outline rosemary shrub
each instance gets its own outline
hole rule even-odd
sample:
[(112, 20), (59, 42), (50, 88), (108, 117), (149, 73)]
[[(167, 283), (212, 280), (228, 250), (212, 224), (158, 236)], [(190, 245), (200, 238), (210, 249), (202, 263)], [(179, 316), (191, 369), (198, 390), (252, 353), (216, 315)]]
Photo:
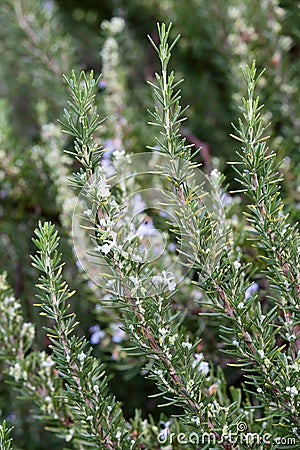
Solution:
[[(158, 131), (156, 141), (143, 155), (124, 155), (120, 136), (107, 165), (106, 149), (99, 144), (99, 129), (104, 122), (98, 112), (96, 94), (100, 79), (83, 72), (65, 78), (71, 95), (61, 123), (63, 131), (73, 138), (73, 146), (66, 151), (80, 165), (70, 181), (78, 197), (73, 224), (75, 248), (83, 268), (99, 287), (101, 306), (114, 312), (128, 343), (127, 353), (136, 359), (138, 369), (147, 377), (155, 381), (162, 406), (173, 406), (173, 417), (162, 416), (163, 429), (151, 417), (143, 419), (139, 410), (129, 421), (124, 417), (121, 404), (109, 393), (109, 378), (104, 364), (92, 355), (92, 348), (87, 339), (76, 332), (77, 318), (69, 306), (73, 292), (63, 278), (63, 258), (59, 251), (59, 235), (50, 222), (39, 223), (33, 241), (37, 249), (32, 264), (40, 273), (37, 298), (50, 343), (48, 354), (33, 349), (34, 326), (23, 321), (19, 302), (14, 298), (3, 274), (0, 280), (0, 322), (1, 356), (6, 361), (8, 380), (25, 399), (29, 399), (40, 408), (40, 417), (49, 428), (65, 441), (65, 448), (124, 449), (195, 449), (294, 448), (299, 442), (300, 339), (299, 292), (299, 238), (297, 226), (291, 223), (280, 195), (281, 178), (275, 153), (267, 147), (268, 138), (255, 88), (261, 74), (257, 75), (255, 63), (242, 69), (248, 95), (242, 101), (240, 121), (234, 127), (233, 137), (239, 146), (238, 161), (232, 163), (245, 198), (246, 236), (251, 242), (251, 250), (243, 251), (243, 237), (236, 236), (235, 223), (222, 174), (215, 169), (207, 177), (201, 175), (195, 160), (195, 153), (180, 134), (185, 108), (180, 107), (180, 82), (169, 68), (171, 53), (179, 37), (170, 43), (171, 26), (158, 25), (159, 43), (151, 42), (158, 55), (161, 69), (149, 84), (154, 96), (155, 107), (150, 112), (151, 123)], [(185, 315), (196, 302), (205, 316), (220, 325), (220, 349), (226, 354), (228, 365), (243, 373), (243, 381), (238, 387), (228, 383), (222, 369), (201, 351), (205, 337), (191, 332), (186, 328)], [(9, 431), (4, 421), (0, 429), (1, 448), (10, 449)], [(159, 230), (152, 224), (151, 211), (163, 217), (165, 226)], [(265, 296), (260, 295), (257, 282), (264, 271), (266, 279)], [(179, 306), (180, 291), (189, 298)]]

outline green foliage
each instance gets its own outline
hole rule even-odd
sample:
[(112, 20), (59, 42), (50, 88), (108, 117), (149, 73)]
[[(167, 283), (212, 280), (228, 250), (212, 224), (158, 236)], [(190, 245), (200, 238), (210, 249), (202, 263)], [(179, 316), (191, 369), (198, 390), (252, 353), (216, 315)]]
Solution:
[(103, 370), (103, 366), (96, 361), (91, 355), (91, 348), (86, 351), (88, 343), (85, 338), (72, 336), (76, 324), (74, 312), (70, 314), (68, 300), (73, 294), (61, 277), (62, 265), (60, 256), (57, 252), (58, 238), (53, 226), (46, 223), (39, 226), (35, 233), (37, 237), (34, 242), (38, 249), (38, 253), (33, 259), (33, 266), (43, 273), (39, 280), (38, 286), (42, 293), (38, 297), (41, 302), (42, 315), (54, 321), (54, 327), (47, 329), (53, 352), (53, 356), (59, 376), (64, 382), (65, 401), (70, 409), (74, 432), (74, 439), (89, 443), (94, 447), (110, 449), (119, 448), (125, 449), (134, 448), (130, 440), (122, 418), (119, 406), (112, 397), (106, 395), (107, 383)]
[(12, 450), (11, 442), (12, 440), (10, 437), (10, 435), (12, 428), (7, 428), (6, 421), (3, 421), (1, 425), (0, 426), (0, 441), (1, 449), (6, 450)]
[[(1, 4), (1, 35), (5, 50), (1, 63), (0, 197), (0, 252), (7, 257), (1, 259), (0, 271), (8, 270), (0, 279), (0, 336), (1, 382), (0, 408), (2, 412), (1, 445), (11, 447), (6, 423), (14, 425), (15, 448), (126, 448), (204, 448), (293, 448), (299, 441), (299, 239), (297, 219), (298, 151), (299, 103), (297, 7), (293, 2), (268, 0), (255, 4), (251, 1), (161, 1), (81, 3), (4, 0)], [(238, 161), (229, 163), (229, 192), (219, 168), (239, 144)], [(37, 269), (41, 272), (38, 287), (40, 316), (32, 306)], [(101, 68), (95, 42), (101, 20)], [(33, 242), (37, 249), (32, 268), (28, 256), (34, 252), (30, 237), (39, 219)], [(183, 98), (192, 106), (188, 109), (181, 105), (182, 74), (186, 79)], [(247, 84), (247, 95), (242, 101), (240, 120), (235, 110)], [(153, 19), (174, 23), (173, 27), (161, 24), (156, 32)], [(148, 107), (151, 126), (146, 128), (144, 112)], [(253, 442), (245, 442), (244, 426), (252, 436)], [(234, 142), (229, 137), (230, 121), (234, 124)], [(63, 72), (70, 95), (69, 102), (62, 81)], [(57, 117), (66, 137), (52, 122)], [(207, 177), (198, 169), (202, 158)], [(102, 77), (93, 76), (92, 66)], [(145, 34), (150, 32), (148, 49)], [(267, 106), (263, 109), (257, 94)], [(146, 77), (151, 89), (145, 88)]]

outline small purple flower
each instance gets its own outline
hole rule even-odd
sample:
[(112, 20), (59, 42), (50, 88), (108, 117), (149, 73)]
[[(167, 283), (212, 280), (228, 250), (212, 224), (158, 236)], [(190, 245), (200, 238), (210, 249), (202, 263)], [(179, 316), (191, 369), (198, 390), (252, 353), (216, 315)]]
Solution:
[(107, 82), (103, 79), (100, 79), (99, 83), (98, 81), (98, 86), (100, 90), (104, 90), (107, 86)]
[(91, 334), (90, 343), (93, 345), (97, 345), (105, 335), (105, 332), (101, 330), (101, 329), (99, 325), (92, 325), (89, 330)]
[(254, 294), (259, 290), (259, 285), (255, 282), (247, 288), (245, 292), (245, 300), (247, 300)]
[(169, 251), (173, 252), (176, 251), (177, 247), (175, 243), (174, 242), (170, 242), (172, 243), (169, 243), (168, 247)]
[(113, 327), (114, 332), (112, 337), (112, 341), (115, 343), (121, 343), (126, 336), (126, 333), (121, 329), (119, 324), (114, 324)]

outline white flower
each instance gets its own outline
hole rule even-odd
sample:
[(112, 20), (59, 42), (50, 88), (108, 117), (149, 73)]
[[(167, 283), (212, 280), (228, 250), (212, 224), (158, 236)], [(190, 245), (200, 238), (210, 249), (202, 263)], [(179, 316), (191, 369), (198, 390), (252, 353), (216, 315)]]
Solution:
[(26, 337), (29, 339), (33, 339), (35, 335), (35, 329), (33, 324), (29, 323), (23, 323), (22, 328), (22, 335), (26, 334)]
[(177, 332), (175, 335), (171, 336), (169, 336), (169, 341), (170, 345), (174, 345), (175, 342), (178, 336)]
[(265, 355), (263, 350), (258, 350), (258, 353), (261, 358), (264, 358)]
[(161, 335), (166, 336), (168, 332), (169, 331), (165, 328), (159, 328), (159, 330), (158, 330)]
[(217, 178), (219, 177), (219, 171), (217, 169), (213, 169), (210, 174), (212, 176), (210, 177)]
[(295, 396), (298, 395), (298, 390), (295, 386), (291, 387), (287, 386), (289, 387), (286, 387), (286, 392), (290, 393), (293, 398)]
[(83, 364), (83, 363), (86, 358), (86, 354), (83, 352), (81, 352), (78, 356), (78, 358), (81, 364)]
[(139, 255), (137, 255), (133, 253), (131, 256), (132, 261), (137, 262), (142, 262), (142, 257)]
[(163, 270), (161, 275), (157, 275), (152, 277), (152, 281), (156, 286), (160, 283), (167, 285), (168, 289), (168, 290), (172, 291), (176, 289), (176, 283), (174, 280), (174, 275), (170, 272), (164, 271)]
[(162, 270), (163, 282), (166, 283), (168, 285), (168, 289), (172, 291), (175, 290), (176, 286), (176, 284), (174, 280), (174, 276), (171, 272), (163, 271)]
[(92, 215), (92, 210), (90, 209), (86, 209), (88, 210), (84, 210), (83, 213), (85, 215), (89, 217), (93, 216)]
[(114, 35), (116, 35), (122, 32), (125, 26), (125, 22), (123, 18), (119, 17), (112, 17), (110, 21), (106, 20), (105, 20), (101, 23), (101, 27), (103, 30), (107, 30), (111, 32)]
[(131, 275), (130, 274), (129, 279), (134, 285), (138, 285), (140, 284), (140, 280), (135, 276)]
[(174, 291), (176, 288), (176, 282), (174, 281), (169, 281), (168, 284), (168, 288), (170, 291)]
[(204, 375), (208, 375), (209, 373), (209, 366), (208, 362), (202, 361), (198, 367), (198, 370), (202, 372)]
[(228, 8), (228, 17), (232, 20), (237, 20), (239, 17), (241, 13), (240, 9), (237, 7), (236, 7), (233, 6)]
[(112, 241), (107, 243), (106, 243), (101, 246), (98, 246), (99, 250), (106, 255), (109, 253), (114, 244), (114, 242)]
[(241, 263), (240, 262), (236, 260), (233, 264), (235, 269), (237, 270), (241, 267)]
[(155, 283), (153, 284), (157, 286), (161, 281), (162, 283), (162, 277), (157, 275), (156, 275), (152, 277), (152, 282)]
[(75, 430), (74, 428), (70, 428), (68, 432), (65, 436), (65, 440), (66, 442), (70, 442), (74, 435)]
[(190, 379), (187, 384), (187, 387), (186, 388), (189, 393), (192, 389), (195, 383), (193, 379)]
[(119, 440), (121, 437), (121, 433), (119, 430), (116, 434), (116, 438)]
[(96, 183), (97, 190), (97, 194), (98, 198), (104, 198), (109, 196), (110, 195), (109, 186), (105, 177), (103, 176), (102, 175), (98, 181), (97, 179), (97, 185)]
[(9, 371), (9, 375), (13, 377), (17, 382), (19, 381), (22, 375), (22, 371), (21, 367), (19, 363), (17, 363), (12, 367), (10, 367)]
[(54, 362), (49, 355), (42, 363), (41, 366), (44, 367), (49, 368), (53, 366), (54, 366)]
[(198, 371), (202, 372), (204, 375), (208, 375), (209, 371), (209, 365), (208, 363), (204, 361), (204, 358), (202, 353), (197, 353), (193, 355), (195, 359), (195, 360), (193, 363), (193, 367), (197, 367)]
[(159, 330), (158, 330), (160, 335), (161, 335), (159, 339), (160, 344), (164, 344), (163, 343), (168, 333), (168, 330), (165, 328), (159, 328)]
[(114, 232), (110, 232), (111, 240), (109, 240), (107, 239), (105, 243), (102, 245), (95, 248), (96, 251), (100, 251), (106, 255), (108, 254), (113, 247), (117, 247), (116, 242), (116, 233)]
[(182, 345), (183, 348), (187, 348), (189, 350), (192, 346), (192, 344), (188, 342), (183, 342)]
[(124, 150), (120, 150), (116, 149), (115, 151), (114, 149), (113, 155), (115, 160), (118, 160), (124, 157), (125, 156), (125, 152)]

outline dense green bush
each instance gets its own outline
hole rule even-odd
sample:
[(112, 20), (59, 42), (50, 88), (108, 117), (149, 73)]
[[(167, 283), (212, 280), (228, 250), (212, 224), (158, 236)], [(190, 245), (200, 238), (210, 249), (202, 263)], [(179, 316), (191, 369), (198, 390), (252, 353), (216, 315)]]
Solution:
[[(81, 385), (73, 385), (75, 365), (67, 368), (60, 352), (50, 355), (49, 340), (43, 331), (44, 321), (33, 306), (38, 273), (31, 267), (29, 255), (36, 252), (30, 238), (40, 219), (42, 223), (39, 233), (41, 256), (50, 251), (54, 231), (48, 222), (54, 223), (61, 237), (60, 250), (66, 263), (64, 278), (75, 292), (70, 309), (80, 320), (69, 346), (89, 346), (80, 336), (86, 336), (93, 346), (93, 354), (104, 363), (110, 389), (123, 404), (113, 407), (118, 419), (108, 432), (116, 447), (120, 430), (131, 433), (133, 439), (140, 438), (143, 448), (161, 448), (158, 441), (160, 420), (166, 428), (162, 435), (216, 430), (219, 435), (237, 431), (237, 423), (246, 423), (252, 433), (297, 439), (297, 385), (298, 237), (293, 225), (298, 213), (298, 155), (299, 135), (298, 6), (293, 2), (208, 1), (112, 2), (68, 2), (6, 1), (1, 2), (1, 37), (5, 49), (1, 63), (0, 230), (1, 272), (7, 271), (1, 282), (1, 335), (2, 377), (0, 409), (9, 426), (14, 425), (15, 448), (62, 448), (61, 437), (77, 448), (85, 448), (88, 433), (94, 448), (111, 448), (88, 422), (81, 422), (74, 402), (82, 389), (91, 395), (85, 376)], [(184, 75), (183, 102), (191, 105), (185, 113), (190, 120), (183, 123), (171, 104), (174, 100), (160, 70), (154, 47), (160, 45), (155, 20), (173, 21), (171, 35), (182, 34), (170, 63), (176, 70), (176, 81)], [(178, 392), (179, 380), (164, 378), (169, 348), (166, 340), (168, 335), (182, 382), (194, 384), (187, 389), (202, 392), (201, 408), (218, 407), (219, 421), (196, 418), (194, 407)], [(231, 121), (237, 124), (238, 108), (245, 89), (240, 64), (244, 67), (255, 58), (258, 72), (266, 66), (255, 87), (265, 104), (261, 121), (250, 114), (256, 106), (253, 96), (254, 68), (244, 70), (249, 90), (242, 120), (234, 134), (245, 144), (230, 139)], [(96, 176), (95, 185), (105, 194), (103, 207), (113, 228), (104, 235), (100, 217), (94, 222), (99, 194), (89, 192), (90, 174)], [(123, 289), (134, 290), (133, 298), (148, 298), (139, 303), (153, 336), (133, 318), (134, 308), (126, 307)], [(107, 292), (106, 279), (99, 271), (116, 275), (114, 246), (125, 245), (119, 258), (125, 278)], [(93, 399), (89, 416), (100, 420), (112, 400), (100, 382), (105, 400)], [(234, 161), (238, 144), (244, 145), (240, 186), (231, 164), (224, 168), (225, 160)], [(74, 206), (92, 222), (94, 245), (73, 216)], [(243, 386), (243, 373), (232, 365), (252, 361), (251, 378), (257, 392)], [(69, 76), (73, 66), (76, 72), (93, 67), (104, 75), (92, 85), (89, 75)], [(61, 117), (68, 98), (61, 74), (65, 73), (76, 105)], [(259, 135), (259, 124), (270, 122), (270, 153)], [(277, 184), (284, 173), (283, 194), (290, 217), (282, 216)], [(161, 417), (158, 411), (157, 387), (166, 393), (169, 403)], [(95, 130), (90, 122), (90, 111), (96, 105), (107, 120), (99, 127), (95, 111)], [(63, 303), (56, 311), (47, 309), (46, 297), (41, 298), (44, 310), (54, 321), (65, 312)], [(90, 259), (95, 247), (105, 258), (105, 267), (100, 270)], [(88, 359), (82, 372), (99, 374), (103, 367)], [(162, 346), (166, 358), (156, 361), (152, 338)], [(147, 119), (161, 126), (162, 134), (155, 145), (156, 127), (147, 127)], [(48, 290), (50, 267), (40, 264), (47, 276), (41, 281)], [(74, 364), (86, 360), (83, 351), (74, 353)], [(186, 205), (176, 204), (173, 193), (186, 197)], [(37, 416), (57, 435), (45, 434)], [(59, 117), (69, 134), (62, 134), (55, 118)], [(257, 133), (257, 147), (249, 139), (252, 127)], [(205, 174), (199, 175), (196, 162), (203, 161)], [(125, 203), (127, 220), (118, 216)], [(196, 177), (195, 187), (187, 177), (188, 171)], [(231, 187), (224, 187), (223, 168)], [(202, 145), (199, 154), (188, 144)], [(109, 171), (116, 171), (117, 177), (112, 184)], [(66, 379), (76, 396), (65, 390)], [(18, 388), (27, 402), (16, 399)], [(145, 87), (145, 78), (159, 87)], [(227, 347), (228, 339), (243, 345)], [(278, 375), (280, 367), (289, 374), (285, 378)], [(145, 260), (138, 261), (142, 244)], [(62, 399), (53, 399), (54, 391), (62, 394)], [(48, 395), (50, 378), (55, 390)], [(96, 168), (98, 151), (102, 169)], [(84, 126), (93, 133), (93, 144)], [(154, 48), (145, 38), (149, 32)], [(233, 311), (241, 313), (241, 324)], [(15, 389), (3, 381), (14, 381)], [(132, 444), (124, 437), (124, 448)], [(148, 108), (153, 112), (151, 117), (144, 112)], [(54, 274), (58, 263), (54, 261), (52, 269)], [(276, 400), (279, 391), (287, 393)], [(76, 174), (70, 187), (72, 170)], [(249, 201), (238, 189), (248, 193)], [(270, 390), (269, 383), (280, 385)], [(56, 377), (59, 369), (64, 380)], [(34, 322), (36, 337), (32, 343)], [(172, 442), (175, 449), (183, 445)], [(155, 79), (155, 71), (163, 78)]]

